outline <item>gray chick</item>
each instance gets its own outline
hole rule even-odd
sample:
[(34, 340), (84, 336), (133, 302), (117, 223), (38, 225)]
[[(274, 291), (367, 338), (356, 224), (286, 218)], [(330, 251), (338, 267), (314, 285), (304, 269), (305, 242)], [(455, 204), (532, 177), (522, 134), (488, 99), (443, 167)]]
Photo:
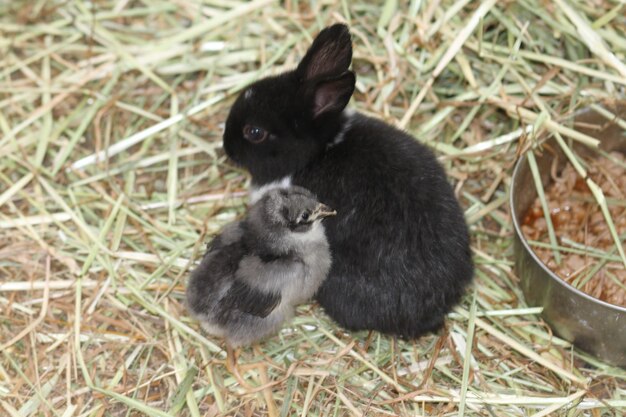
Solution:
[(278, 331), (285, 320), (291, 318), (297, 305), (311, 298), (326, 277), (331, 265), (331, 256), (322, 221), (325, 217), (335, 215), (335, 211), (320, 203), (312, 193), (300, 187), (269, 190), (252, 208), (244, 219), (227, 225), (223, 230), (210, 244), (200, 264), (193, 272), (187, 288), (187, 300), (189, 309), (209, 334), (225, 338), (229, 347), (249, 345)]

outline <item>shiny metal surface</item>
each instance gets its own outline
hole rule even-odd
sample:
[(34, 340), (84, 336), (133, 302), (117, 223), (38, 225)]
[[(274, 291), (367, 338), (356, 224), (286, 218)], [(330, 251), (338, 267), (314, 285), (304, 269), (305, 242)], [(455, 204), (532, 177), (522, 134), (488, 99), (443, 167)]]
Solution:
[[(542, 317), (560, 337), (571, 342), (580, 349), (608, 363), (626, 368), (626, 309), (596, 299), (576, 289), (563, 281), (544, 265), (531, 249), (523, 236), (520, 225), (525, 213), (536, 197), (536, 190), (526, 158), (522, 156), (515, 167), (512, 181), (510, 201), (515, 234), (514, 248), (515, 254), (515, 266), (527, 304), (534, 306), (544, 306)], [(575, 119), (588, 125), (583, 132), (602, 140), (602, 149), (626, 151), (626, 131), (614, 124), (608, 123), (607, 119), (591, 111), (585, 111)], [(566, 159), (555, 141), (548, 141), (544, 154), (536, 157), (545, 187), (551, 180), (549, 172), (555, 157), (561, 165)], [(623, 118), (626, 113), (626, 107), (622, 107), (618, 111)]]

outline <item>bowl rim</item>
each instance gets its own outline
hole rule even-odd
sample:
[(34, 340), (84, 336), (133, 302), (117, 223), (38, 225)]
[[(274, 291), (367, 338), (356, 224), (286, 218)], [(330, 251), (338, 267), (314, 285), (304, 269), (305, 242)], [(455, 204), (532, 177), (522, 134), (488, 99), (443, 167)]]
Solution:
[(513, 172), (509, 195), (509, 203), (511, 212), (512, 222), (517, 236), (521, 242), (525, 251), (527, 251), (535, 262), (548, 274), (551, 279), (556, 281), (568, 290), (579, 296), (606, 307), (621, 313), (626, 314), (626, 307), (622, 307), (596, 298), (574, 287), (545, 265), (532, 249), (528, 243), (526, 238), (523, 233), (517, 219), (517, 210), (514, 204), (514, 197), (516, 189), (516, 180), (522, 167), (522, 164), (526, 163), (527, 158), (524, 153), (517, 161)]

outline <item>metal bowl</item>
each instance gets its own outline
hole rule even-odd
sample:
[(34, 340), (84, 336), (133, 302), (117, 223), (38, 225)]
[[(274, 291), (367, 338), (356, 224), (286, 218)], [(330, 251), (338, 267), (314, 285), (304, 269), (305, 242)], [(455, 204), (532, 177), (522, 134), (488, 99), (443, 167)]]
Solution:
[[(571, 342), (578, 348), (608, 363), (626, 368), (626, 308), (621, 307), (598, 300), (566, 283), (547, 267), (542, 262), (531, 249), (522, 232), (521, 225), (524, 215), (537, 196), (532, 176), (526, 157), (521, 157), (514, 170), (510, 196), (510, 201), (515, 234), (514, 246), (516, 271), (521, 281), (522, 290), (529, 305), (543, 307), (542, 317), (561, 338)], [(581, 113), (576, 117), (577, 125), (586, 127), (577, 129), (600, 140), (602, 149), (606, 150), (626, 152), (626, 137), (623, 129), (607, 120), (596, 112), (588, 110)], [(567, 160), (555, 141), (547, 141), (544, 153), (536, 158), (544, 187), (551, 183), (550, 170), (554, 158), (558, 158), (560, 170)], [(616, 111), (622, 118), (626, 113), (626, 106), (620, 106)], [(577, 151), (584, 153), (585, 149), (578, 147)]]

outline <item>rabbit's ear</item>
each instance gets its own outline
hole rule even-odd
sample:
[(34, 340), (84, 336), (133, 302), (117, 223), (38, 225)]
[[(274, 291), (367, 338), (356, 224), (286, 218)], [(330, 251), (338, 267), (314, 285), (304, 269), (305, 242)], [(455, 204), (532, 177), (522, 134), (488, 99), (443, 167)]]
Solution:
[(310, 81), (328, 77), (331, 78), (337, 77), (345, 73), (348, 69), (350, 65), (352, 57), (352, 50), (351, 39), (348, 27), (342, 24), (336, 24), (321, 31), (316, 38), (297, 68), (296, 71), (302, 82)]
[(312, 113), (314, 119), (323, 114), (332, 113), (337, 113), (343, 110), (348, 103), (355, 87), (355, 77), (354, 73), (350, 71), (346, 71), (341, 75), (333, 79), (326, 79), (317, 83), (314, 88), (312, 96)]

